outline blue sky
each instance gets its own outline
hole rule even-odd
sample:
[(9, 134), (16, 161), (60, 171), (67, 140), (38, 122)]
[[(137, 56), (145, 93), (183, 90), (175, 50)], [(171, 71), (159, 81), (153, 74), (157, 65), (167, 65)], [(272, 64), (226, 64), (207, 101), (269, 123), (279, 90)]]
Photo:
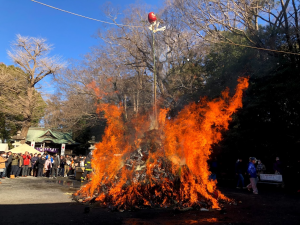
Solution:
[[(0, 0), (0, 61), (8, 65), (14, 64), (7, 56), (7, 52), (10, 48), (10, 44), (16, 39), (16, 34), (20, 34), (24, 36), (42, 37), (47, 39), (49, 43), (53, 44), (54, 48), (50, 55), (60, 55), (66, 60), (72, 58), (78, 59), (83, 55), (88, 52), (91, 46), (98, 44), (100, 40), (95, 39), (93, 36), (101, 25), (99, 22), (86, 19), (65, 13), (33, 2), (29, 0)], [(44, 3), (59, 8), (79, 14), (97, 19), (108, 21), (104, 14), (101, 10), (101, 6), (107, 2), (106, 0), (36, 0)], [(110, 0), (111, 5), (124, 9), (137, 2), (136, 0)], [(151, 11), (155, 11), (162, 6), (162, 0), (145, 0), (140, 2), (144, 2), (151, 6)], [(50, 78), (45, 81), (51, 83)]]

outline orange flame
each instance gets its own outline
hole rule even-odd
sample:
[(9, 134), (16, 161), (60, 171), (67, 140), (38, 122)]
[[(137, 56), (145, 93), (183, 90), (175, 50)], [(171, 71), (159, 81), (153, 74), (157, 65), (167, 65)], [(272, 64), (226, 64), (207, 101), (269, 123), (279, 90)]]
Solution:
[[(98, 104), (97, 113), (104, 112), (107, 124), (102, 142), (98, 143), (93, 153), (92, 165), (93, 169), (92, 180), (77, 193), (87, 199), (94, 197), (104, 205), (110, 205), (120, 209), (128, 209), (132, 207), (147, 206), (168, 206), (172, 204), (179, 204), (183, 207), (198, 206), (208, 201), (212, 208), (219, 208), (218, 199), (230, 200), (216, 189), (216, 181), (210, 180), (208, 161), (211, 153), (211, 146), (219, 142), (222, 138), (221, 131), (227, 130), (233, 113), (242, 106), (242, 93), (248, 86), (248, 78), (239, 78), (236, 92), (233, 97), (229, 97), (229, 91), (225, 90), (220, 97), (211, 101), (203, 99), (198, 103), (192, 103), (188, 105), (173, 119), (167, 118), (168, 109), (161, 109), (158, 118), (159, 130), (149, 131), (150, 121), (145, 117), (140, 116), (128, 124), (124, 123), (122, 119), (123, 108), (119, 105), (113, 105), (105, 103)], [(137, 163), (130, 154), (135, 151), (141, 155), (145, 163)], [(100, 100), (103, 95), (93, 82), (90, 86)], [(148, 154), (140, 152), (146, 147), (150, 149)], [(128, 132), (129, 127), (133, 127), (135, 132)]]

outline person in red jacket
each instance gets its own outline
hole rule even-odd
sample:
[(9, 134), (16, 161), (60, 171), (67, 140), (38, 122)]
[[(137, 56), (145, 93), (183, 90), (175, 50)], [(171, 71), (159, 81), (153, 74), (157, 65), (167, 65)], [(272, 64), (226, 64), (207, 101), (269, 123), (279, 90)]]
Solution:
[(28, 171), (29, 166), (31, 157), (27, 151), (26, 151), (24, 155), (23, 156), (23, 164), (22, 177), (27, 177)]

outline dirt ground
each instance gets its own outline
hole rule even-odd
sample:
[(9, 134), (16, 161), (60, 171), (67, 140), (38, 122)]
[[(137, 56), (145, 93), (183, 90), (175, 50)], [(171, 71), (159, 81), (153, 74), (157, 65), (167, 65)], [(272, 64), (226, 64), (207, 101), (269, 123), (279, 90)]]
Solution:
[(254, 195), (246, 190), (239, 190), (232, 187), (224, 186), (219, 188), (225, 195), (239, 202), (237, 205), (228, 204), (224, 210), (218, 211), (217, 210), (205, 212), (194, 210), (183, 212), (174, 211), (173, 209), (147, 209), (135, 211), (119, 212), (111, 212), (107, 209), (84, 205), (72, 202), (71, 195), (81, 186), (80, 182), (64, 178), (56, 180), (44, 178), (38, 178), (26, 177), (28, 178), (7, 179), (1, 180), (0, 189), (0, 224), (132, 224), (137, 225), (168, 224), (172, 225), (181, 224), (300, 224), (300, 193), (293, 192), (270, 185), (259, 185), (259, 195)]

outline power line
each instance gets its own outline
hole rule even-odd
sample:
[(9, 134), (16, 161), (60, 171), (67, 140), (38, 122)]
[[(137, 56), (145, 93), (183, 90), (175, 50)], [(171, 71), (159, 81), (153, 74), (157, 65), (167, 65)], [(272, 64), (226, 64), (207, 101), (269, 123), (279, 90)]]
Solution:
[[(144, 26), (138, 26), (122, 24), (113, 23), (96, 19), (89, 17), (88, 17), (78, 14), (68, 11), (62, 9), (49, 5), (33, 0), (30, 1), (49, 7), (63, 12), (67, 13), (84, 18), (92, 20), (99, 22), (108, 24), (112, 25), (130, 27), (138, 27), (140, 28)], [(233, 45), (243, 47), (249, 48), (266, 51), (276, 52), (285, 54), (289, 54), (296, 55), (300, 56), (300, 54), (299, 53), (295, 53), (283, 51), (276, 50), (263, 48), (256, 47), (250, 46), (235, 43), (220, 41), (218, 43), (221, 43)], [(214, 42), (212, 43), (216, 43), (217, 42)]]
[(89, 17), (88, 17), (78, 14), (68, 11), (49, 5), (33, 0), (30, 0), (33, 2), (49, 7), (63, 12), (71, 14), (77, 16), (88, 19), (103, 23), (109, 24), (112, 25), (120, 26), (133, 27), (143, 27), (141, 26), (136, 26), (132, 25), (120, 24), (104, 21), (96, 19)]
[(300, 57), (300, 54), (298, 53), (289, 52), (277, 50), (269, 49), (262, 48), (250, 46), (240, 44), (228, 42), (222, 41), (218, 41), (220, 42), (213, 42), (216, 43), (221, 43), (233, 45), (238, 46), (249, 48), (261, 50), (266, 51), (276, 52), (281, 53), (288, 54), (299, 55)]

